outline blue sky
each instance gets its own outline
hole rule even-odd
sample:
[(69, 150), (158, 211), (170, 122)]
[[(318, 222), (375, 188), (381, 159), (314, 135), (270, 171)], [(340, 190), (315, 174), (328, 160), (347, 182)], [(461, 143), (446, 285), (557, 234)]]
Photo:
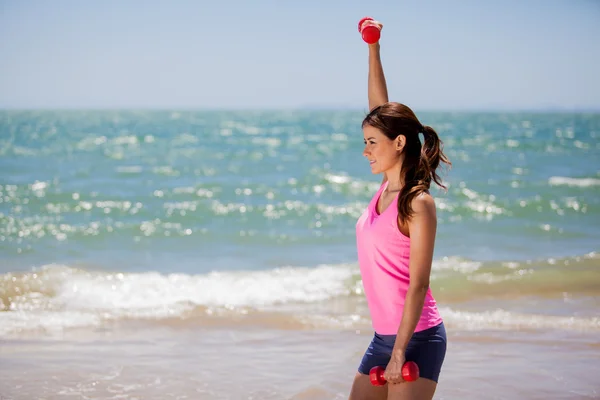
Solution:
[(358, 19), (369, 14), (385, 23), (381, 42), (383, 59), (391, 99), (421, 110), (479, 110), (600, 109), (600, 0), (513, 0), (495, 1), (455, 0), (390, 1), (386, 0), (296, 0), (162, 1), (0, 0), (0, 108), (251, 108), (345, 107), (366, 109), (367, 48), (356, 30)]

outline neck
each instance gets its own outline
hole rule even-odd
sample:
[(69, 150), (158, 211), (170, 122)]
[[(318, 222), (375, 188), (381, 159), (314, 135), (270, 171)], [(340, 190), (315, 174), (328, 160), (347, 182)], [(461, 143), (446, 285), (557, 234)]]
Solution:
[(385, 176), (387, 177), (388, 183), (386, 190), (388, 192), (396, 192), (401, 190), (404, 185), (403, 179), (401, 179), (401, 172), (402, 164), (400, 163), (395, 167), (390, 169), (385, 172)]
[(403, 186), (404, 186), (402, 181), (398, 179), (394, 180), (389, 180), (388, 178), (388, 185), (386, 189), (385, 188), (386, 192), (397, 192), (401, 190)]

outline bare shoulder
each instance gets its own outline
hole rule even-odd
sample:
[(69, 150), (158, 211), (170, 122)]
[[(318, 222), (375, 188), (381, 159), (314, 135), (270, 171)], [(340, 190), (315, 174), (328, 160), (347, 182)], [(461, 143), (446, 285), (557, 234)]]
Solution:
[(415, 214), (419, 215), (435, 215), (436, 209), (435, 201), (433, 197), (429, 192), (423, 192), (413, 198), (411, 202), (411, 207)]

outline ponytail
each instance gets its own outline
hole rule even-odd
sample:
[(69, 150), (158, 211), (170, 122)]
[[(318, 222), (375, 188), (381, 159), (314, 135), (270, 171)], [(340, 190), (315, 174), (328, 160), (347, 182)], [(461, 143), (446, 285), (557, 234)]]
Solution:
[(446, 190), (448, 188), (443, 183), (436, 170), (439, 166), (440, 162), (444, 163), (450, 166), (451, 164), (449, 160), (443, 152), (443, 143), (434, 129), (427, 125), (423, 125), (422, 130), (424, 141), (421, 151), (420, 163), (426, 163), (428, 166), (430, 181), (433, 180), (436, 184)]
[(401, 220), (406, 221), (412, 216), (413, 212), (411, 204), (413, 199), (420, 194), (429, 190), (432, 181), (444, 189), (447, 189), (436, 171), (441, 162), (451, 166), (450, 162), (443, 152), (443, 143), (439, 138), (436, 131), (429, 126), (419, 126), (417, 133), (422, 133), (424, 140), (422, 146), (419, 139), (414, 141), (413, 151), (408, 147), (401, 173), (404, 177), (404, 186), (401, 191), (398, 198), (398, 212)]

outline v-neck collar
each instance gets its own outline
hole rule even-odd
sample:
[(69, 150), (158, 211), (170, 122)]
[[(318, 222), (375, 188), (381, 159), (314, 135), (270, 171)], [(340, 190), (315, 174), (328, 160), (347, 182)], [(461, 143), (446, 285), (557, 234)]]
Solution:
[(384, 210), (383, 210), (380, 214), (378, 210), (378, 205), (383, 193), (387, 188), (389, 184), (389, 180), (387, 181), (386, 181), (383, 187), (380, 191), (376, 199), (374, 206), (374, 213), (375, 217), (379, 217), (382, 215), (390, 208), (397, 198), (400, 192), (400, 191), (397, 192), (392, 200)]

